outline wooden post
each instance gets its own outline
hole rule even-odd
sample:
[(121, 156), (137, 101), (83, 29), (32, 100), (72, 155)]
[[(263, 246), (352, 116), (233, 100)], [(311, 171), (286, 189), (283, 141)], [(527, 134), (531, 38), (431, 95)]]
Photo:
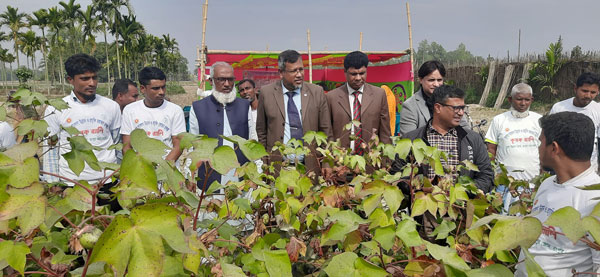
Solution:
[(512, 77), (514, 70), (514, 65), (510, 64), (506, 67), (503, 81), (500, 92), (494, 106), (495, 110), (500, 108), (507, 93), (508, 92), (510, 83), (512, 79)]
[(520, 62), (520, 56), (521, 40), (521, 29), (519, 29), (518, 43), (518, 47), (517, 62)]
[(308, 56), (309, 62), (308, 60), (309, 70), (309, 82), (312, 83), (312, 63), (311, 46), (310, 33), (310, 29), (307, 29), (307, 33), (308, 51)]
[(205, 89), (205, 79), (206, 55), (205, 51), (206, 47), (205, 36), (206, 32), (207, 12), (208, 4), (208, 0), (205, 0), (205, 2), (203, 8), (203, 13), (202, 34), (202, 39), (200, 57), (200, 77), (201, 81), (200, 88), (203, 92)]
[(525, 63), (523, 67), (523, 70), (522, 75), (520, 81), (526, 83), (528, 81), (529, 75), (529, 71), (531, 68), (532, 63)]
[(479, 103), (480, 106), (485, 106), (489, 93), (493, 84), (493, 83), (495, 76), (496, 65), (496, 61), (492, 61), (489, 66), (489, 70), (486, 84)]
[[(414, 59), (413, 50), (412, 31), (411, 24), (410, 9), (409, 4), (410, 3), (406, 2), (406, 6), (408, 23), (409, 41), (410, 61), (411, 65), (411, 69), (410, 74), (413, 81), (414, 83)], [(414, 93), (414, 84), (413, 86), (413, 91), (410, 92), (411, 94)]]
[(364, 32), (360, 32), (359, 45), (359, 51), (362, 51), (363, 33)]

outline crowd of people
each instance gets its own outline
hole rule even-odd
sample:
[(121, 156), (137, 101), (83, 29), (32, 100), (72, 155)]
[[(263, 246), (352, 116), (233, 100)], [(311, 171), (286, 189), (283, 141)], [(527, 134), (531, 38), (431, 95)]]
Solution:
[[(80, 54), (69, 57), (65, 63), (67, 79), (74, 89), (63, 100), (69, 105), (69, 109), (59, 110), (49, 105), (44, 114), (50, 136), (54, 138), (46, 146), (50, 150), (42, 157), (44, 170), (74, 180), (97, 182), (109, 173), (96, 170), (87, 164), (80, 174), (74, 174), (64, 156), (70, 150), (69, 133), (65, 127), (75, 127), (95, 148), (94, 153), (100, 162), (119, 163), (131, 147), (130, 136), (135, 129), (143, 129), (148, 136), (159, 140), (169, 147), (164, 156), (165, 160), (177, 162), (182, 153), (179, 134), (186, 132), (205, 135), (218, 139), (218, 145), (233, 146), (232, 141), (224, 140), (222, 136), (236, 136), (259, 141), (267, 150), (270, 156), (256, 162), (270, 164), (286, 160), (291, 164), (304, 164), (307, 173), (332, 177), (333, 169), (327, 164), (321, 164), (313, 145), (308, 155), (283, 155), (272, 148), (278, 143), (288, 144), (302, 139), (307, 131), (321, 131), (332, 141), (338, 140), (353, 155), (363, 155), (367, 150), (367, 143), (376, 136), (381, 143), (391, 144), (397, 114), (388, 92), (366, 82), (369, 63), (367, 55), (359, 51), (349, 53), (344, 59), (345, 84), (325, 94), (322, 87), (305, 82), (302, 57), (296, 50), (285, 50), (277, 57), (280, 80), (257, 89), (254, 80), (244, 79), (236, 83), (233, 66), (225, 62), (215, 62), (210, 69), (211, 89), (203, 99), (191, 103), (188, 132), (182, 108), (166, 99), (166, 76), (160, 68), (146, 67), (139, 72), (139, 84), (130, 80), (116, 80), (112, 90), (112, 99), (96, 94), (100, 64), (91, 56)], [(399, 117), (398, 133), (403, 138), (418, 139), (447, 153), (441, 162), (447, 170), (443, 175), (470, 176), (477, 187), (485, 193), (495, 190), (504, 197), (503, 213), (507, 213), (514, 200), (507, 187), (494, 185), (494, 172), (492, 161), (503, 164), (509, 175), (518, 180), (530, 181), (544, 171), (553, 172), (553, 176), (545, 180), (535, 195), (532, 215), (544, 222), (552, 212), (566, 206), (575, 207), (583, 216), (589, 215), (600, 197), (600, 191), (583, 191), (579, 187), (600, 183), (598, 172), (598, 138), (600, 131), (600, 104), (594, 101), (600, 90), (600, 75), (585, 72), (577, 79), (573, 97), (555, 104), (546, 117), (529, 110), (534, 99), (532, 88), (524, 83), (515, 84), (508, 99), (511, 109), (494, 117), (485, 137), (469, 128), (466, 117), (465, 93), (460, 88), (444, 84), (446, 70), (440, 61), (427, 61), (418, 70), (420, 89), (404, 102)], [(573, 268), (579, 272), (600, 272), (600, 253), (581, 242), (573, 244), (565, 237), (542, 234), (529, 251), (550, 276), (567, 276)], [(238, 179), (234, 170), (222, 175), (214, 171), (206, 171), (210, 164), (205, 163), (198, 169), (211, 175), (198, 174), (198, 189), (203, 190), (214, 181), (224, 184)], [(5, 149), (15, 144), (13, 129), (7, 122), (1, 122), (0, 147)], [(419, 170), (435, 184), (442, 177), (433, 167), (421, 166)], [(389, 167), (391, 174), (401, 171), (407, 161), (396, 157)], [(236, 153), (240, 165), (249, 161), (237, 148)], [(466, 160), (476, 165), (477, 169), (458, 166)], [(517, 268), (517, 275), (527, 275), (521, 263)], [(122, 152), (108, 147), (122, 142)], [(114, 184), (106, 184), (102, 191), (107, 191)], [(54, 176), (45, 176), (48, 181), (57, 181)], [(426, 213), (422, 223), (426, 225), (428, 220)], [(145, 97), (138, 101), (140, 93)]]

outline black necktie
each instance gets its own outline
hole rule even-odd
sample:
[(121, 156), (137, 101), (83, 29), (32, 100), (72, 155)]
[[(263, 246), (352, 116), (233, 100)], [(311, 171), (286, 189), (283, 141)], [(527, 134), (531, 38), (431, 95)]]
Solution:
[(295, 92), (293, 91), (286, 92), (288, 97), (287, 110), (287, 114), (290, 127), (290, 133), (291, 137), (296, 139), (301, 140), (303, 135), (302, 123), (301, 122), (299, 112), (297, 108), (293, 99)]

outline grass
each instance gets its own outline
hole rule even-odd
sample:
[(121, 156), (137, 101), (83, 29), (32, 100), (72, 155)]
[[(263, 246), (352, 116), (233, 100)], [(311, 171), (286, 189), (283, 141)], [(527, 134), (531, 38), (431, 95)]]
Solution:
[(184, 94), (186, 93), (185, 89), (180, 85), (176, 82), (167, 82), (166, 89), (166, 90), (169, 95)]

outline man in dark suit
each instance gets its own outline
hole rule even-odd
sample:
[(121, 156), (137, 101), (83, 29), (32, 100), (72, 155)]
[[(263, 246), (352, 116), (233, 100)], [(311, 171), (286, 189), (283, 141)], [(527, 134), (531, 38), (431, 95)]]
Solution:
[[(325, 95), (323, 89), (319, 86), (304, 82), (304, 70), (301, 56), (296, 50), (286, 50), (281, 53), (278, 58), (279, 73), (282, 80), (262, 87), (259, 96), (259, 103), (257, 111), (257, 120), (256, 129), (259, 141), (264, 145), (267, 151), (271, 151), (276, 142), (288, 143), (293, 138), (300, 140), (307, 131), (323, 131), (330, 139), (332, 135), (330, 115)], [(314, 151), (309, 155), (302, 157), (285, 157), (296, 162), (303, 162), (306, 167), (307, 172), (312, 171), (316, 173), (320, 173), (320, 166)], [(277, 151), (273, 151), (266, 162), (273, 162), (282, 161), (282, 155)]]
[[(355, 154), (362, 154), (367, 143), (372, 139), (373, 135), (377, 135), (382, 143), (391, 144), (389, 114), (387, 103), (387, 98), (384, 90), (378, 87), (366, 83), (367, 73), (368, 59), (367, 55), (359, 51), (354, 51), (346, 56), (344, 60), (344, 70), (347, 83), (326, 94), (332, 121), (333, 135), (334, 140), (339, 139), (342, 147), (351, 148)], [(346, 130), (345, 126), (353, 120), (360, 121), (360, 126), (353, 126), (350, 130)], [(350, 133), (358, 138), (352, 141), (350, 139)]]

